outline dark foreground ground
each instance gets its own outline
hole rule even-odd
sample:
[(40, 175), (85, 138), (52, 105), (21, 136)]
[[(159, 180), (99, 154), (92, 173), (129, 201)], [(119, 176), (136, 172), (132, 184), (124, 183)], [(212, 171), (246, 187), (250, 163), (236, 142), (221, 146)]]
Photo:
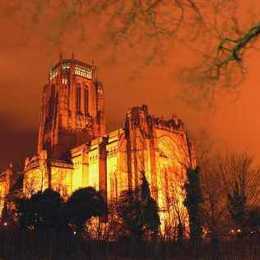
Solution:
[(185, 242), (181, 245), (170, 241), (153, 241), (136, 243), (136, 241), (120, 241), (116, 242), (96, 241), (79, 238), (69, 233), (40, 232), (42, 233), (16, 231), (12, 230), (0, 230), (0, 259), (8, 259), (31, 260), (44, 259), (48, 260), (85, 259), (96, 259), (100, 260), (107, 259), (116, 259), (120, 260), (135, 259), (199, 259), (250, 259), (248, 260), (260, 259), (260, 237), (256, 237), (237, 238), (220, 243), (219, 248), (213, 248), (211, 244), (204, 241), (200, 248), (194, 249), (189, 242)]

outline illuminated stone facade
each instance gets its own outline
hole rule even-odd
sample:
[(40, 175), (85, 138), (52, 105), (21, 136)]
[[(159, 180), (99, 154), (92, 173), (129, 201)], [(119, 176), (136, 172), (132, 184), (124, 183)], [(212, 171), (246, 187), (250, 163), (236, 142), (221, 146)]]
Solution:
[(7, 169), (0, 174), (0, 213), (1, 213), (4, 207), (5, 200), (10, 190), (11, 183), (11, 179), (13, 174), (12, 165), (10, 165)]
[(184, 193), (183, 186), (185, 179), (185, 169), (194, 164), (191, 147), (181, 120), (175, 117), (165, 120), (151, 115), (145, 105), (130, 109), (126, 115), (124, 127), (108, 133), (106, 132), (104, 118), (104, 92), (102, 84), (96, 79), (96, 67), (73, 59), (65, 60), (61, 59), (50, 71), (48, 84), (44, 87), (41, 112), (41, 119), (38, 140), (38, 152), (36, 156), (25, 160), (23, 189), (24, 193), (29, 196), (34, 192), (49, 187), (60, 192), (66, 198), (74, 191), (81, 187), (92, 186), (101, 191), (108, 204), (117, 200), (122, 191), (134, 188), (140, 184), (142, 173), (144, 173), (150, 185), (152, 195), (156, 200), (160, 209), (161, 222), (166, 225), (167, 221), (173, 224), (177, 217), (186, 218), (187, 216), (183, 206)]

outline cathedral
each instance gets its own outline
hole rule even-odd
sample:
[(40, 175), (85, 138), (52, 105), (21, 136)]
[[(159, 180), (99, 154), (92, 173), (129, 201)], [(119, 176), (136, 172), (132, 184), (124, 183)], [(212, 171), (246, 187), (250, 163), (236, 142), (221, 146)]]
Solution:
[[(104, 86), (97, 78), (95, 65), (82, 62), (74, 58), (66, 59), (61, 58), (50, 70), (47, 83), (43, 88), (40, 121), (38, 136), (37, 153), (32, 158), (26, 158), (23, 172), (22, 191), (25, 196), (29, 196), (36, 191), (43, 190), (49, 187), (59, 192), (66, 199), (71, 193), (80, 188), (90, 186), (101, 191), (108, 204), (116, 202), (122, 191), (133, 189), (139, 185), (144, 174), (150, 186), (152, 197), (157, 201), (160, 213), (161, 223), (172, 222), (172, 218), (182, 215), (187, 217), (183, 208), (184, 192), (183, 187), (185, 180), (187, 167), (191, 167), (195, 165), (194, 155), (191, 143), (187, 135), (182, 121), (173, 115), (169, 120), (151, 115), (146, 105), (133, 107), (127, 112), (124, 120), (123, 127), (110, 132), (107, 131), (105, 121), (104, 93)], [(6, 196), (10, 188), (11, 168), (0, 175), (0, 195), (2, 199)]]

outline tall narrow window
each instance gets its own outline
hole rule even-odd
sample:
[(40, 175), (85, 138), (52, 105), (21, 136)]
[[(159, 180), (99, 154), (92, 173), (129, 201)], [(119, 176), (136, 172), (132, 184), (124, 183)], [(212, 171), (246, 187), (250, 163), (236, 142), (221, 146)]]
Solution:
[(164, 168), (164, 176), (165, 184), (164, 182), (165, 186), (165, 204), (167, 208), (168, 209), (169, 209), (170, 203), (169, 188), (169, 179), (168, 179), (169, 177), (168, 172), (166, 168)]
[(81, 111), (81, 89), (79, 85), (78, 85), (76, 89), (76, 109), (77, 113), (80, 113)]
[(88, 90), (86, 86), (84, 89), (84, 110), (86, 116), (88, 112)]
[(50, 94), (48, 105), (49, 105), (48, 112), (49, 119), (50, 118), (52, 118), (54, 113), (55, 99), (55, 85), (51, 85), (51, 89)]
[(67, 95), (68, 101), (68, 109), (70, 112), (71, 106), (71, 87), (72, 86), (68, 85), (68, 91), (67, 89), (68, 93), (68, 97)]

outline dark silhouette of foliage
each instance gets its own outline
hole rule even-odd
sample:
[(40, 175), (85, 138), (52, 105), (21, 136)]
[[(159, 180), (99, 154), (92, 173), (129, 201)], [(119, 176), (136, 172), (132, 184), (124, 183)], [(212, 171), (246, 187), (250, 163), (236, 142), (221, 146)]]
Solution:
[(1, 219), (0, 223), (5, 226), (6, 226), (9, 225), (7, 226), (13, 225), (15, 224), (14, 215), (14, 214), (13, 210), (9, 207), (8, 208), (8, 204), (9, 203), (5, 202), (4, 205), (1, 216), (0, 220)]
[(47, 189), (42, 192), (40, 191), (32, 195), (31, 198), (24, 198), (16, 200), (16, 205), (18, 216), (18, 222), (22, 228), (29, 228), (38, 229), (42, 228), (59, 229), (65, 224), (64, 222), (65, 220), (63, 216), (63, 205), (64, 207), (63, 201), (59, 193), (51, 189)]
[(141, 191), (141, 205), (143, 208), (143, 219), (146, 221), (145, 228), (157, 234), (159, 226), (160, 225), (160, 221), (158, 213), (158, 207), (156, 202), (151, 196), (149, 185), (145, 176), (143, 172), (142, 178)]
[(259, 207), (255, 207), (248, 210), (248, 225), (251, 231), (259, 231), (260, 229), (260, 209)]
[(193, 241), (198, 241), (201, 239), (202, 235), (201, 205), (203, 201), (201, 189), (200, 178), (200, 171), (198, 167), (194, 169), (191, 168), (187, 169), (187, 180), (185, 184), (186, 200), (185, 198), (184, 205), (186, 206), (188, 213), (189, 217), (190, 231), (190, 236)]
[(33, 206), (33, 203), (31, 199), (27, 198), (16, 199), (16, 206), (18, 218), (18, 222), (21, 228), (32, 228), (35, 226), (36, 222), (36, 218), (35, 213), (36, 215), (36, 210)]
[(69, 221), (70, 223), (75, 225), (78, 231), (84, 230), (83, 229), (83, 228), (87, 220), (88, 220), (92, 217), (103, 216), (105, 215), (107, 211), (107, 207), (105, 202), (100, 192), (96, 191), (93, 187), (85, 187), (87, 188), (83, 188), (79, 189), (72, 193), (71, 197), (69, 198), (67, 202), (66, 209), (68, 216)]
[(183, 243), (184, 239), (184, 232), (185, 228), (184, 226), (181, 222), (180, 220), (177, 227), (177, 241), (181, 244)]
[(247, 200), (243, 187), (238, 183), (240, 182), (236, 181), (233, 188), (228, 194), (228, 210), (233, 221), (239, 228), (244, 229), (246, 224), (246, 216), (247, 218), (246, 205)]
[(153, 235), (157, 234), (160, 225), (160, 221), (158, 213), (158, 207), (156, 202), (151, 196), (148, 182), (143, 174), (142, 180), (142, 184), (133, 191), (125, 191), (121, 193), (117, 209), (118, 214), (122, 219), (123, 223), (128, 234), (139, 240), (143, 238), (145, 234), (149, 233)]

